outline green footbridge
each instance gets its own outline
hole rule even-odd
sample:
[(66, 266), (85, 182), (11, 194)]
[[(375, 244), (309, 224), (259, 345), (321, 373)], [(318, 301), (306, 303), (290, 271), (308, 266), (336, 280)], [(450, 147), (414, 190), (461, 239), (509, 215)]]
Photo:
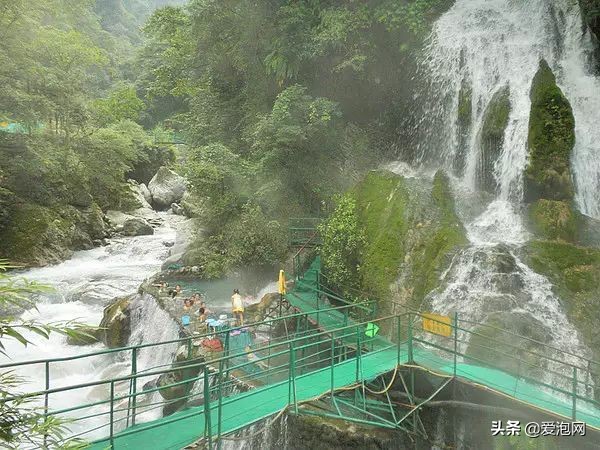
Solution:
[[(70, 420), (71, 436), (87, 440), (90, 449), (180, 449), (195, 443), (218, 448), (228, 439), (236, 439), (245, 432), (251, 434), (266, 428), (285, 412), (340, 418), (359, 423), (417, 433), (423, 428), (418, 415), (423, 406), (441, 392), (454, 380), (524, 405), (556, 420), (586, 422), (588, 429), (600, 430), (600, 405), (594, 398), (593, 376), (600, 364), (549, 347), (543, 352), (530, 351), (497, 342), (481, 331), (481, 326), (455, 317), (449, 322), (446, 318), (409, 311), (378, 315), (373, 301), (348, 302), (322, 283), (319, 256), (305, 252), (309, 256), (303, 261), (297, 260), (294, 286), (274, 308), (282, 313), (273, 318), (239, 329), (213, 330), (210, 334), (170, 341), (101, 351), (90, 354), (1, 365), (2, 370), (46, 370), (46, 389), (26, 393), (18, 398), (2, 398), (3, 403), (27, 398), (42, 408), (41, 419), (53, 416)], [(82, 383), (52, 386), (50, 380), (54, 371), (86, 358), (96, 358), (108, 355), (128, 365), (128, 375)], [(140, 367), (140, 353), (162, 349), (184, 348), (188, 356), (176, 364), (145, 368)], [(505, 364), (497, 367), (488, 359), (484, 361), (468, 354), (464, 349), (472, 337)], [(222, 351), (200, 357), (195, 352), (197, 341), (217, 335), (225, 345)], [(436, 382), (427, 397), (418, 398), (414, 392), (415, 379), (426, 376)], [(81, 390), (80, 403), (59, 409), (56, 399)], [(403, 388), (406, 399), (400, 407), (389, 398), (392, 386)], [(178, 402), (189, 406), (162, 418), (163, 409)], [(156, 394), (171, 391), (167, 400)], [(514, 336), (516, 343), (528, 338)]]

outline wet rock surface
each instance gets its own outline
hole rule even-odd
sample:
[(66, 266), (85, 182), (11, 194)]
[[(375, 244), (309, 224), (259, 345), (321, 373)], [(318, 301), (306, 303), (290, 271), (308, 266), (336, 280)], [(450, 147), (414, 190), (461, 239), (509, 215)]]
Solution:
[(127, 345), (131, 331), (131, 313), (130, 306), (134, 296), (129, 296), (123, 298), (117, 299), (105, 308), (102, 320), (99, 327), (102, 328), (102, 342), (109, 348), (114, 348), (123, 347)]
[(150, 235), (154, 233), (153, 227), (145, 220), (141, 218), (134, 217), (126, 220), (123, 224), (121, 232), (124, 236), (131, 236)]
[(176, 173), (165, 167), (161, 167), (149, 183), (148, 188), (152, 196), (152, 204), (159, 209), (168, 209), (172, 204), (180, 201), (185, 193), (187, 188), (185, 179)]

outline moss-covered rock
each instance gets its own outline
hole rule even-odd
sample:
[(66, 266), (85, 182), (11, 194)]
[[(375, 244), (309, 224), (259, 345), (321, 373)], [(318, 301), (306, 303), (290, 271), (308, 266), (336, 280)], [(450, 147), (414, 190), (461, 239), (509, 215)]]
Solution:
[(409, 198), (409, 194), (403, 178), (390, 172), (370, 172), (365, 179), (358, 185), (354, 193), (356, 200), (359, 223), (363, 230), (366, 241), (361, 252), (360, 272), (363, 286), (368, 289), (375, 297), (381, 299), (389, 297), (390, 285), (398, 276), (400, 264), (405, 253), (403, 238), (407, 231), (407, 224), (405, 220)]
[(494, 174), (495, 165), (502, 152), (504, 140), (504, 135), (508, 122), (511, 109), (509, 86), (505, 86), (494, 94), (484, 114), (483, 123), (480, 138), (480, 152), (477, 165), (477, 174), (478, 184), (481, 189), (492, 193), (496, 191), (498, 186)]
[(529, 153), (529, 162), (525, 172), (525, 201), (532, 202), (540, 199), (561, 200), (573, 200), (574, 190), (570, 169), (570, 157), (575, 141), (575, 121), (571, 106), (561, 90), (557, 85), (554, 74), (546, 62), (542, 59), (539, 69), (534, 78), (530, 94), (531, 100), (531, 106), (528, 141)]
[[(419, 306), (426, 295), (438, 285), (440, 273), (449, 263), (450, 255), (460, 246), (467, 242), (464, 229), (454, 211), (454, 202), (447, 178), (442, 172), (437, 173), (432, 185), (415, 179), (408, 180), (388, 171), (372, 171), (348, 194), (356, 201), (356, 214), (362, 237), (359, 241), (358, 266), (359, 288), (374, 298), (379, 299), (381, 308), (390, 308), (389, 299), (393, 297), (400, 302), (414, 307)], [(347, 267), (347, 274), (356, 273), (355, 267)]]
[(9, 224), (5, 228), (0, 239), (0, 255), (16, 263), (26, 265), (42, 265), (63, 260), (71, 255), (71, 250), (67, 247), (71, 237), (69, 222), (61, 217), (55, 210), (35, 204), (21, 203), (15, 209)]
[(86, 208), (77, 208), (67, 205), (57, 205), (49, 207), (32, 203), (18, 202), (8, 220), (8, 224), (0, 232), (0, 257), (5, 258), (22, 265), (43, 265), (60, 262), (71, 256), (73, 251), (92, 248), (94, 240), (101, 239), (107, 236), (106, 228), (102, 212), (95, 203)]
[[(594, 353), (594, 360), (600, 360), (600, 330), (598, 326), (598, 317), (600, 317), (600, 256), (600, 249), (587, 248), (564, 242), (550, 241), (533, 241), (526, 246), (525, 253), (527, 263), (537, 272), (545, 276), (552, 282), (557, 295), (561, 298), (569, 319), (579, 330), (586, 344)], [(593, 367), (591, 371), (595, 372), (596, 386), (600, 381), (600, 367)], [(600, 390), (596, 391), (596, 399), (600, 398)]]
[[(171, 367), (174, 370), (160, 375), (156, 384), (160, 388), (159, 392), (162, 397), (169, 402), (163, 409), (163, 414), (168, 415), (174, 412), (183, 406), (187, 401), (187, 397), (190, 393), (196, 380), (197, 376), (204, 367), (199, 363), (204, 362), (204, 358), (196, 354), (196, 350), (192, 347), (188, 349), (187, 345), (181, 345), (176, 352), (175, 359)], [(194, 364), (194, 367), (180, 368), (183, 366), (189, 366)], [(188, 383), (182, 383), (187, 380), (192, 380)]]
[(529, 339), (542, 343), (549, 343), (551, 339), (549, 331), (545, 329), (544, 324), (535, 319), (531, 314), (524, 312), (520, 313), (514, 312), (496, 312), (489, 315), (486, 319), (485, 324), (474, 329), (474, 333), (471, 337), (466, 352), (467, 356), (475, 359), (475, 363), (483, 363), (512, 372), (535, 378), (543, 376), (545, 370), (543, 358), (535, 354), (544, 351), (542, 346), (533, 342)]
[(107, 347), (114, 348), (123, 347), (127, 345), (131, 332), (131, 327), (130, 306), (132, 301), (132, 297), (126, 297), (122, 298), (118, 298), (106, 307), (105, 307), (102, 320), (100, 324), (102, 340)]
[(462, 176), (464, 172), (466, 154), (469, 147), (469, 143), (472, 125), (472, 86), (468, 80), (463, 80), (461, 84), (461, 88), (459, 92), (458, 105), (458, 115), (457, 119), (458, 129), (458, 144), (457, 153), (453, 161), (453, 167), (454, 171), (458, 176)]
[(541, 199), (529, 205), (529, 217), (532, 230), (540, 239), (549, 240), (562, 240), (570, 242), (576, 242), (578, 238), (579, 224), (579, 215), (574, 209), (570, 202)]

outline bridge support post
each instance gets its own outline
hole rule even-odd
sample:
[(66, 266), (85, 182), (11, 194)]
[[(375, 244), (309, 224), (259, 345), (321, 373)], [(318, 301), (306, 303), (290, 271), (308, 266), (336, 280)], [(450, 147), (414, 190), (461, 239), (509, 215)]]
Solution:
[(413, 352), (413, 319), (412, 314), (409, 313), (408, 318), (408, 361), (409, 365), (414, 363)]
[(203, 390), (204, 404), (205, 426), (205, 436), (207, 437), (208, 445), (208, 449), (211, 450), (212, 448), (212, 425), (211, 418), (210, 395), (209, 370), (207, 364), (204, 367), (204, 386)]
[(110, 446), (111, 450), (114, 449), (114, 386), (114, 380), (111, 380), (110, 385), (110, 425), (109, 429), (110, 437)]
[(293, 400), (294, 409), (295, 413), (298, 413), (298, 409), (296, 392), (295, 373), (296, 369), (296, 365), (295, 350), (293, 341), (290, 341), (289, 347), (290, 349), (290, 361), (289, 365), (290, 369), (289, 378), (289, 397), (288, 404)]
[(400, 364), (401, 346), (401, 316), (397, 316), (397, 366), (401, 365)]
[(578, 376), (577, 371), (577, 367), (573, 367), (573, 376), (572, 381), (573, 385), (572, 398), (572, 419), (576, 421), (577, 411), (576, 407), (577, 399), (577, 391), (578, 383), (577, 378)]
[(334, 400), (334, 376), (335, 354), (335, 340), (334, 333), (332, 333), (331, 340), (331, 393), (332, 403)]
[[(222, 430), (222, 410), (223, 394), (222, 390), (223, 380), (223, 373), (225, 369), (225, 362), (223, 357), (219, 364), (219, 371), (217, 379), (218, 385), (218, 403), (217, 444), (217, 449), (220, 450), (222, 447), (222, 442), (221, 438)], [(229, 331), (225, 331), (226, 335), (224, 341), (224, 356), (227, 356), (227, 352), (229, 340)]]
[[(133, 347), (132, 350), (131, 373), (132, 377), (130, 383), (130, 400), (129, 402), (131, 406), (131, 420), (132, 426), (135, 425), (136, 416), (137, 388), (137, 347)], [(128, 415), (127, 423), (129, 423), (129, 410)]]
[[(48, 391), (50, 388), (50, 365), (49, 361), (45, 361), (45, 390)], [(49, 408), (49, 396), (48, 392), (46, 392), (44, 396), (44, 422), (46, 422)], [(47, 444), (47, 439), (48, 435), (46, 433), (44, 436), (44, 446), (48, 445)]]
[(454, 337), (453, 335), (454, 340), (453, 361), (453, 376), (456, 377), (457, 373), (457, 363), (458, 341), (458, 312), (455, 312), (454, 317)]
[(362, 378), (360, 373), (361, 371), (361, 347), (360, 334), (360, 330), (357, 326), (356, 331), (356, 382), (358, 383), (360, 382)]

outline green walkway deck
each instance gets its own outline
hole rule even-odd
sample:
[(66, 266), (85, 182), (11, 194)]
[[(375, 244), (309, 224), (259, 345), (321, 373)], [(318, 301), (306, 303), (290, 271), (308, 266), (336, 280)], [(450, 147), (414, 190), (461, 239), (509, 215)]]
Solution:
[[(219, 430), (218, 401), (211, 399), (210, 404), (210, 434), (215, 437), (219, 432), (223, 435), (248, 427), (293, 405), (311, 400), (362, 381), (369, 381), (392, 370), (399, 364), (409, 364), (408, 346), (412, 345), (413, 364), (447, 377), (457, 376), (465, 382), (477, 384), (489, 390), (516, 400), (567, 420), (573, 418), (573, 403), (571, 398), (561, 398), (544, 387), (527, 382), (517, 376), (492, 368), (456, 361), (451, 351), (442, 357), (442, 352), (417, 343), (405, 342), (400, 347), (382, 338), (372, 340), (364, 354), (361, 343), (360, 359), (354, 356), (330, 366), (292, 377), (245, 392), (223, 397), (221, 408), (221, 425)], [(113, 440), (115, 449), (179, 449), (205, 436), (207, 420), (205, 406), (188, 409), (155, 421), (136, 425), (115, 435)], [(348, 315), (348, 311), (318, 311), (328, 308), (319, 298), (318, 281), (321, 260), (317, 257), (287, 297), (289, 303), (297, 310), (307, 312), (306, 316), (324, 332), (331, 332), (340, 328), (363, 330), (364, 324), (356, 324)], [(600, 411), (583, 399), (577, 398), (576, 420), (585, 421), (589, 426), (600, 429)], [(110, 447), (109, 438), (93, 443), (93, 450)], [(351, 337), (342, 338), (342, 344), (350, 346), (355, 342), (351, 332)], [(288, 375), (294, 369), (286, 369)]]
[[(179, 449), (199, 439), (205, 433), (205, 410), (203, 406), (186, 410), (156, 421), (134, 426), (115, 436), (114, 445), (116, 449), (137, 449), (156, 450)], [(271, 416), (288, 407), (290, 399), (288, 380), (228, 397), (223, 401), (222, 414), (222, 433), (226, 434), (246, 427), (267, 417)], [(331, 391), (331, 367), (296, 377), (296, 398), (298, 402), (304, 402), (319, 397)], [(362, 357), (361, 379), (370, 380), (395, 368), (397, 359), (397, 347), (392, 345), (389, 349), (372, 352)], [(351, 358), (334, 366), (334, 389), (343, 388), (356, 383), (356, 358)], [(212, 432), (214, 436), (217, 432), (218, 412), (213, 404), (211, 408)], [(111, 446), (107, 439), (95, 443), (91, 448), (99, 450)]]

